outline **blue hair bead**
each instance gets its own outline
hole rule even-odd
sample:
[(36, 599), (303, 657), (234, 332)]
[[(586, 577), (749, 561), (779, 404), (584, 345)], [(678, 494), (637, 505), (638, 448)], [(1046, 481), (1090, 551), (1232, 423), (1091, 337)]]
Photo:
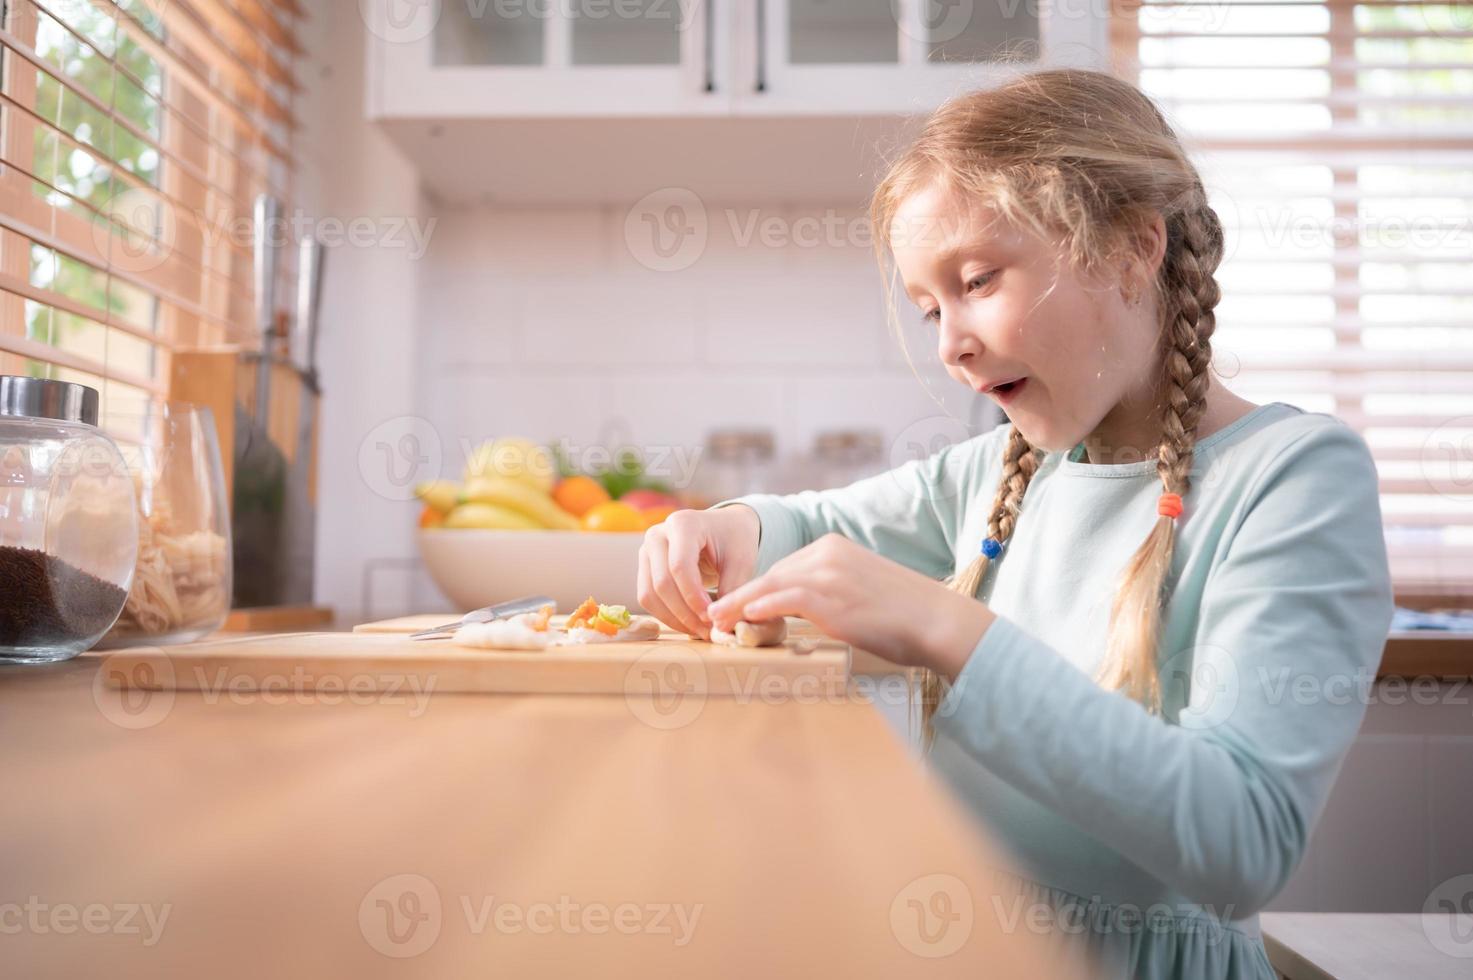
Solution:
[(989, 537), (983, 540), (981, 547), (982, 554), (990, 560), (995, 558), (1002, 552), (1002, 544), (995, 538)]

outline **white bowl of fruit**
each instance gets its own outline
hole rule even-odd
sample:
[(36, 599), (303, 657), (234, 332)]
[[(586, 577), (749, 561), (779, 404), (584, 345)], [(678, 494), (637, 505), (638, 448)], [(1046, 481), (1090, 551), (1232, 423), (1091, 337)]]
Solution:
[(458, 610), (467, 610), (527, 595), (546, 594), (562, 608), (574, 608), (589, 595), (637, 610), (638, 551), (645, 531), (687, 504), (630, 466), (591, 475), (574, 472), (566, 463), (557, 463), (546, 449), (523, 439), (505, 438), (484, 445), (471, 454), (461, 482), (441, 480), (420, 485), (415, 490), (422, 504), (418, 547), (431, 577)]

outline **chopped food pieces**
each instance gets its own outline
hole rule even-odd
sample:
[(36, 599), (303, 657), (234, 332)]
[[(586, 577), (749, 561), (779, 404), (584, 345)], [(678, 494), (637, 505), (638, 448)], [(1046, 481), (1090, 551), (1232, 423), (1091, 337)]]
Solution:
[(787, 636), (787, 623), (784, 617), (756, 622), (738, 621), (731, 633), (713, 627), (711, 631), (711, 642), (720, 645), (748, 647), (776, 646), (782, 644)]
[(565, 628), (570, 629), (575, 627), (587, 625), (590, 620), (598, 614), (599, 605), (591, 595), (581, 603), (569, 616)]
[(482, 623), (467, 624), (456, 631), (453, 641), (458, 645), (499, 649), (541, 650), (557, 642), (558, 634), (548, 627), (555, 607), (551, 604), (545, 604), (536, 611)]
[(601, 605), (590, 596), (574, 610), (560, 629), (550, 625), (554, 607), (549, 603), (533, 613), (524, 613), (507, 619), (463, 626), (454, 634), (453, 642), (459, 645), (497, 649), (538, 650), (553, 646), (614, 642), (649, 641), (658, 639), (661, 631), (658, 621), (648, 616), (633, 616), (624, 605)]
[(596, 620), (593, 627), (576, 627), (568, 629), (566, 643), (573, 644), (620, 642), (644, 642), (658, 640), (661, 632), (659, 622), (652, 617), (640, 616), (633, 618), (629, 626), (617, 629), (612, 633), (606, 632)]

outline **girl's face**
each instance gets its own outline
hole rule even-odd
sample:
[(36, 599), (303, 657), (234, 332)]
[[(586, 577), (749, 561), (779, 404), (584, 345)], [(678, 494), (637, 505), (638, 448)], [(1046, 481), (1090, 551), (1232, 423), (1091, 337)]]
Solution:
[(1160, 423), (1152, 418), (1159, 385), (1157, 345), (1159, 333), (1153, 301), (1127, 304), (1119, 283), (1080, 278), (1057, 247), (998, 219), (990, 209), (968, 205), (946, 189), (935, 185), (904, 200), (891, 227), (891, 246), (906, 293), (936, 334), (939, 355), (951, 377), (996, 401), (1032, 445), (1051, 451), (1065, 451), (1093, 436), (1109, 462), (1109, 451), (1133, 444), (1136, 433), (1148, 433), (1146, 445), (1155, 445)]

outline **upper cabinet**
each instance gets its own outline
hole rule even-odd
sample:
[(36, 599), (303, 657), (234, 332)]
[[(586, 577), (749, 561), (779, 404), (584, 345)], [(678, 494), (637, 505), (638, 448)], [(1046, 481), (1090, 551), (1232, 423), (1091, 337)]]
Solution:
[(730, 109), (716, 73), (723, 68), (718, 47), (717, 3), (674, 0), (359, 0), (369, 39), (368, 111), (372, 118), (549, 118), (579, 116), (677, 116), (726, 112)]
[[(985, 85), (1023, 67), (1067, 65), (1103, 67), (1107, 48), (1107, 21), (1092, 10), (1108, 6), (1096, 0), (755, 0), (740, 7), (751, 23), (739, 23), (734, 39), (739, 55), (733, 98), (738, 112), (784, 114), (907, 114), (929, 111), (953, 94)], [(748, 68), (739, 53), (750, 52), (754, 62)]]
[(927, 111), (953, 93), (982, 85), (1023, 64), (1104, 66), (1107, 43), (1106, 5), (1100, 0), (358, 0), (368, 31), (368, 114), (378, 119), (505, 119), (619, 117), (904, 115)]

